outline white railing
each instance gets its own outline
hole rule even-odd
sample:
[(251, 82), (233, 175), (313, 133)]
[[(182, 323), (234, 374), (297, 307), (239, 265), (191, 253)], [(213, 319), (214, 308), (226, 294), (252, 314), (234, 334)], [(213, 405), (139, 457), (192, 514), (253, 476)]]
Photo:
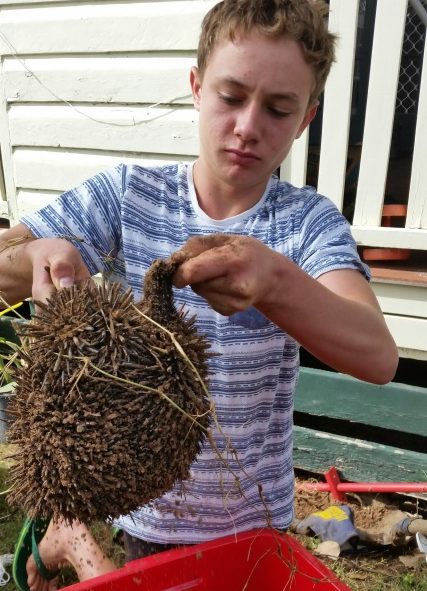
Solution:
[[(363, 138), (360, 156), (359, 171), (353, 218), (353, 233), (358, 243), (366, 245), (427, 250), (427, 167), (425, 163), (427, 152), (427, 58), (423, 63), (415, 140), (409, 192), (401, 198), (408, 208), (404, 228), (381, 227), (381, 223), (389, 161), (401, 60), (402, 49), (408, 6), (408, 0), (377, 0), (371, 62)], [(352, 101), (352, 88), (359, 13), (359, 0), (330, 0), (330, 29), (338, 34), (337, 60), (333, 67), (325, 90), (318, 181), (318, 190), (332, 199), (341, 210), (343, 205)], [(308, 132), (296, 142), (292, 152), (282, 167), (280, 175), (298, 185), (304, 184), (306, 176), (306, 160), (308, 149)], [(419, 17), (425, 6), (418, 0), (416, 8)]]

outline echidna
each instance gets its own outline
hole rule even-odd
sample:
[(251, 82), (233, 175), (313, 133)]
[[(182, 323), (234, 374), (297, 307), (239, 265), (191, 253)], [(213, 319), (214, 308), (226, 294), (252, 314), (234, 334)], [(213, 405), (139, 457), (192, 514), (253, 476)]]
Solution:
[(9, 503), (21, 506), (31, 516), (62, 518), (70, 522), (76, 519), (88, 523), (96, 519), (110, 519), (129, 512), (169, 491), (175, 483), (188, 477), (190, 464), (196, 459), (209, 426), (210, 406), (205, 384), (207, 379), (208, 342), (196, 331), (194, 320), (177, 311), (173, 303), (171, 277), (179, 264), (173, 259), (155, 261), (146, 275), (143, 301), (135, 306), (130, 289), (124, 293), (118, 283), (96, 286), (90, 281), (56, 292), (29, 324), (26, 334), (30, 343), (25, 350), (23, 367), (17, 378), (16, 396), (11, 409), (13, 419), (8, 436), (9, 442), (17, 445), (17, 452), (11, 472), (12, 490), (8, 497)]

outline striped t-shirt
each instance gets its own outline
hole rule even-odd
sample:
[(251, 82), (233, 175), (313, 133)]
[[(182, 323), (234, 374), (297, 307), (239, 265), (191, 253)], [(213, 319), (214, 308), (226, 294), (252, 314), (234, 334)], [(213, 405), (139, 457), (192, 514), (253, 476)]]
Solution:
[[(293, 517), (292, 417), (294, 392), (298, 373), (298, 344), (254, 308), (226, 317), (214, 311), (202, 298), (187, 287), (174, 290), (175, 302), (197, 317), (197, 327), (207, 338), (215, 355), (210, 361), (209, 388), (215, 404), (221, 432), (212, 425), (212, 433), (224, 460), (220, 462), (207, 441), (192, 467), (190, 478), (150, 505), (121, 518), (116, 523), (131, 535), (158, 543), (195, 543), (268, 524), (281, 529), (288, 527)], [(141, 298), (144, 274), (154, 259), (167, 257), (182, 246), (191, 236), (224, 233), (252, 236), (290, 259), (314, 278), (332, 270), (350, 268), (369, 274), (361, 262), (347, 222), (332, 203), (309, 186), (299, 189), (272, 176), (258, 204), (243, 213), (224, 220), (212, 220), (199, 207), (193, 183), (191, 164), (179, 164), (150, 168), (122, 165), (94, 176), (79, 187), (65, 193), (52, 203), (22, 220), (36, 237), (59, 236), (73, 237), (91, 273), (106, 272), (110, 278), (131, 286), (137, 300)]]

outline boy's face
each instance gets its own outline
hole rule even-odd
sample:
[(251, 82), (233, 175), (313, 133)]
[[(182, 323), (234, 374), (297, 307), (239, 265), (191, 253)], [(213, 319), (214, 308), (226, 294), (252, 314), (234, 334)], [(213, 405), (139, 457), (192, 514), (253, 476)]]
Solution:
[(299, 137), (316, 113), (317, 104), (308, 104), (314, 85), (314, 75), (310, 66), (306, 63), (300, 45), (290, 38), (270, 39), (253, 32), (232, 42), (226, 39), (220, 41), (211, 55), (201, 81), (196, 67), (192, 69), (191, 81), (195, 106), (199, 112), (200, 144), (199, 165), (204, 174), (217, 181), (245, 191), (262, 189), (270, 175), (280, 165), (287, 155), (295, 138)]

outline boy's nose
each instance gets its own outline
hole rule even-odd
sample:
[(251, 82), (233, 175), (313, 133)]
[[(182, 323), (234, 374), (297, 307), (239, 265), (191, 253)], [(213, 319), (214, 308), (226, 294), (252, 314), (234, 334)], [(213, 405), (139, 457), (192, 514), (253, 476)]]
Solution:
[(255, 106), (247, 106), (246, 108), (241, 110), (237, 116), (235, 124), (234, 133), (244, 141), (249, 141), (257, 139), (258, 134), (259, 122), (259, 115)]

